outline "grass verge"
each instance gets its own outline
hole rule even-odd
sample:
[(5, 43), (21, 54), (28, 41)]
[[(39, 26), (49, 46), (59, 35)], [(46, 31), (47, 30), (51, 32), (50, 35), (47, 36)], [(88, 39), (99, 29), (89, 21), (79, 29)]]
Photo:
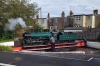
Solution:
[(13, 52), (13, 51), (12, 47), (8, 46), (0, 46), (0, 51), (6, 51)]

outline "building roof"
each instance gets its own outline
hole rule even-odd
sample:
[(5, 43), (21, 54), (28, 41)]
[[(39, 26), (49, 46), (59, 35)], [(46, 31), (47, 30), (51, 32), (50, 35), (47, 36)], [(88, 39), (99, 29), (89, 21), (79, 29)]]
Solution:
[(92, 14), (81, 14), (77, 15), (73, 15), (76, 16), (81, 16), (86, 15), (87, 16), (94, 15)]
[(68, 18), (66, 17), (50, 17), (50, 19), (59, 18)]
[[(75, 16), (84, 16), (82, 15), (88, 16), (92, 16), (94, 14), (81, 14), (77, 15), (72, 15)], [(99, 15), (100, 15), (100, 14), (96, 14)]]
[(82, 30), (84, 28), (82, 27), (67, 27), (63, 30)]
[[(43, 19), (48, 19), (46, 18), (42, 18)], [(38, 19), (42, 19), (40, 18), (38, 18)]]

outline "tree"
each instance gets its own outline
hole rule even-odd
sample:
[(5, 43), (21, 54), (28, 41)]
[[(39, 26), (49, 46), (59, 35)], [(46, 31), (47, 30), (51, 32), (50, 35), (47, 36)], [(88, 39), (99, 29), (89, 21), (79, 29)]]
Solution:
[[(1, 27), (0, 31), (1, 35), (0, 33), (1, 36), (1, 38), (4, 32), (5, 24), (9, 22), (8, 21), (9, 19), (13, 19), (14, 18), (15, 19), (20, 17), (21, 18), (24, 20), (27, 26), (34, 25), (35, 23), (35, 15), (38, 13), (39, 9), (38, 5), (35, 3), (28, 3), (31, 1), (27, 0), (0, 0), (0, 29)], [(16, 28), (21, 28), (21, 26), (20, 25), (16, 25)]]
[(42, 26), (38, 24), (34, 24), (34, 26), (33, 27), (35, 32), (43, 32), (43, 27)]
[(16, 30), (21, 29), (23, 27), (18, 23), (15, 27)]
[(8, 19), (12, 18), (16, 18), (20, 17), (25, 21), (27, 25), (33, 25), (30, 23), (33, 23), (34, 25), (35, 19), (35, 15), (38, 13), (39, 9), (37, 4), (35, 3), (29, 3), (29, 0), (0, 0), (0, 14), (1, 18), (0, 16), (0, 21), (2, 24), (2, 26), (6, 25), (4, 24), (8, 22)]
[(5, 13), (6, 9), (6, 4), (3, 2), (6, 0), (0, 0), (0, 26), (2, 26), (3, 27), (7, 21), (6, 12)]

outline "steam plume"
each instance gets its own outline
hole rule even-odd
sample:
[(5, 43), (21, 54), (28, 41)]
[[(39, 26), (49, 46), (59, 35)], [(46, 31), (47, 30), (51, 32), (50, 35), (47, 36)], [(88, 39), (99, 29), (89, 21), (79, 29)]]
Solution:
[(26, 25), (22, 18), (18, 18), (14, 19), (12, 18), (8, 20), (10, 22), (4, 26), (6, 26), (6, 28), (4, 29), (9, 30), (15, 30), (15, 27), (18, 23), (19, 24), (23, 27), (21, 28), (25, 28), (26, 26)]

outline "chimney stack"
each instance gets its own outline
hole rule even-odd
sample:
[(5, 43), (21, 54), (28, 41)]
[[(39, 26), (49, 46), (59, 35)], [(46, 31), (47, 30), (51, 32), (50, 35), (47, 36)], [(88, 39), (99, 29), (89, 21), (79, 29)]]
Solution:
[(73, 16), (73, 12), (71, 10), (70, 12), (70, 16)]
[(65, 17), (65, 15), (64, 10), (61, 15), (61, 17)]
[(50, 14), (48, 12), (47, 18), (50, 18)]
[(98, 10), (94, 10), (93, 13), (94, 15), (98, 15)]

